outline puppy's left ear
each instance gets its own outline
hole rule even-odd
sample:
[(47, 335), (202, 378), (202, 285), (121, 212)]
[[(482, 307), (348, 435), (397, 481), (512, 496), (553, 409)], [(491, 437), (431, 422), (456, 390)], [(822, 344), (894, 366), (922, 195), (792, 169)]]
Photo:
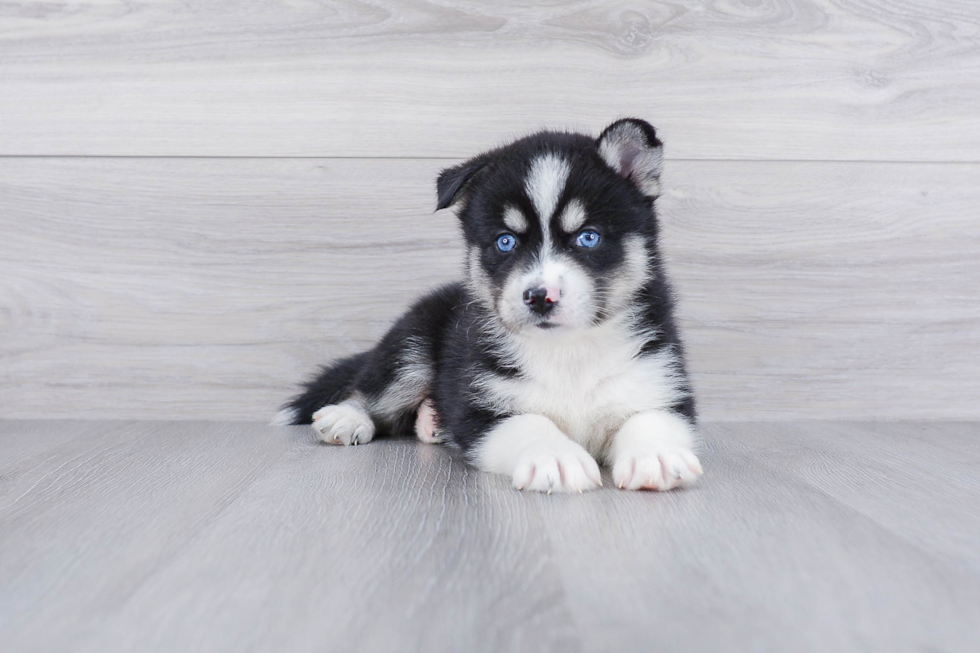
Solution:
[(476, 174), (486, 166), (488, 162), (484, 156), (479, 156), (456, 166), (443, 170), (437, 180), (437, 205), (436, 210), (440, 210), (450, 206), (458, 201), (463, 195), (466, 187)]
[(652, 199), (660, 196), (660, 178), (663, 166), (663, 144), (657, 137), (654, 127), (643, 120), (632, 118), (615, 121), (605, 129), (598, 138), (596, 143), (599, 153), (606, 163), (622, 176), (633, 183), (643, 194)]

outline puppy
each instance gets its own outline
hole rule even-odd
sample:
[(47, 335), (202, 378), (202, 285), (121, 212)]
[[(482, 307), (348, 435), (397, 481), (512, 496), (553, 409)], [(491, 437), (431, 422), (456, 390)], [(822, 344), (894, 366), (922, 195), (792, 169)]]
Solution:
[(312, 424), (324, 442), (339, 445), (365, 444), (380, 434), (414, 431), (425, 442), (448, 442), (461, 448), (474, 467), (509, 476), (517, 490), (586, 492), (602, 484), (597, 460), (612, 466), (612, 481), (620, 488), (666, 490), (693, 483), (703, 471), (694, 452), (696, 440), (695, 408), (673, 312), (673, 298), (658, 249), (658, 223), (653, 204), (659, 193), (664, 152), (653, 127), (640, 119), (622, 119), (608, 126), (598, 138), (546, 130), (442, 171), (437, 182), (438, 208), (455, 207), (466, 243), (464, 281), (439, 288), (416, 302), (373, 349), (335, 362), (306, 384), (305, 391), (279, 411), (278, 424)]

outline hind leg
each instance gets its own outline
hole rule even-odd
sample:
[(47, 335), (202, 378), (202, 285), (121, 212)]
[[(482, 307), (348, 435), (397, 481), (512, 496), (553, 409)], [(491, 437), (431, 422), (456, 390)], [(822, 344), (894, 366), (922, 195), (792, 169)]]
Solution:
[(415, 426), (415, 432), (419, 440), (425, 443), (434, 444), (441, 443), (445, 440), (438, 430), (438, 416), (431, 400), (427, 398), (423, 401), (418, 410)]
[(313, 428), (319, 435), (322, 441), (329, 444), (346, 445), (364, 444), (372, 440), (376, 429), (373, 421), (361, 402), (353, 397), (340, 403), (326, 406), (313, 413)]

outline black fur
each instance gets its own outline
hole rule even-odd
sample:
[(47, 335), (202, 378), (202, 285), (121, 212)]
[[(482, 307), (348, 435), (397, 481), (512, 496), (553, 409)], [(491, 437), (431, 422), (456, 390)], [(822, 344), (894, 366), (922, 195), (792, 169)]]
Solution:
[[(483, 373), (520, 379), (522, 372), (483, 328), (497, 319), (503, 285), (514, 267), (527, 264), (541, 243), (542, 232), (533, 228), (521, 239), (516, 252), (501, 252), (494, 242), (501, 232), (511, 231), (503, 225), (503, 206), (515, 205), (526, 215), (534, 214), (534, 205), (523, 189), (533, 159), (550, 152), (569, 162), (570, 170), (555, 216), (574, 198), (584, 203), (591, 227), (601, 234), (603, 246), (585, 250), (555, 229), (555, 247), (589, 272), (599, 292), (593, 322), (601, 323), (615, 307), (604, 305), (604, 293), (614, 286), (627, 254), (623, 244), (628, 236), (640, 234), (645, 242), (649, 280), (633, 297), (631, 310), (653, 334), (643, 344), (640, 356), (654, 354), (670, 347), (675, 354), (685, 398), (669, 409), (695, 422), (694, 402), (684, 369), (683, 348), (673, 317), (673, 296), (662, 265), (657, 244), (658, 225), (653, 202), (631, 179), (627, 171), (617, 172), (601, 157), (596, 144), (622, 120), (609, 126), (598, 139), (576, 134), (541, 132), (443, 171), (437, 182), (438, 209), (457, 204), (461, 227), (469, 250), (478, 260), (487, 286), (476, 292), (472, 280), (439, 288), (414, 304), (374, 349), (342, 360), (322, 369), (286, 407), (294, 411), (294, 423), (310, 423), (314, 411), (357, 395), (369, 409), (380, 434), (409, 434), (419, 406), (426, 397), (434, 401), (441, 431), (454, 443), (469, 451), (498, 422), (510, 415), (487, 408), (478, 400), (480, 391), (473, 381)], [(427, 382), (415, 385), (399, 402), (396, 411), (375, 410), (399, 379), (407, 355), (427, 362)], [(639, 128), (646, 140), (637, 147), (660, 147), (654, 128), (640, 120), (626, 119)]]

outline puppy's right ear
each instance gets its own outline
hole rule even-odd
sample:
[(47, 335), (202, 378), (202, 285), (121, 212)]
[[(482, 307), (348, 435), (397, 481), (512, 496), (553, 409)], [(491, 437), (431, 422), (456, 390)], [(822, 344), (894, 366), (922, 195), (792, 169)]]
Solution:
[(487, 165), (488, 161), (483, 157), (477, 157), (456, 166), (443, 170), (437, 180), (437, 210), (446, 208), (457, 202), (462, 197), (466, 187), (475, 175)]

